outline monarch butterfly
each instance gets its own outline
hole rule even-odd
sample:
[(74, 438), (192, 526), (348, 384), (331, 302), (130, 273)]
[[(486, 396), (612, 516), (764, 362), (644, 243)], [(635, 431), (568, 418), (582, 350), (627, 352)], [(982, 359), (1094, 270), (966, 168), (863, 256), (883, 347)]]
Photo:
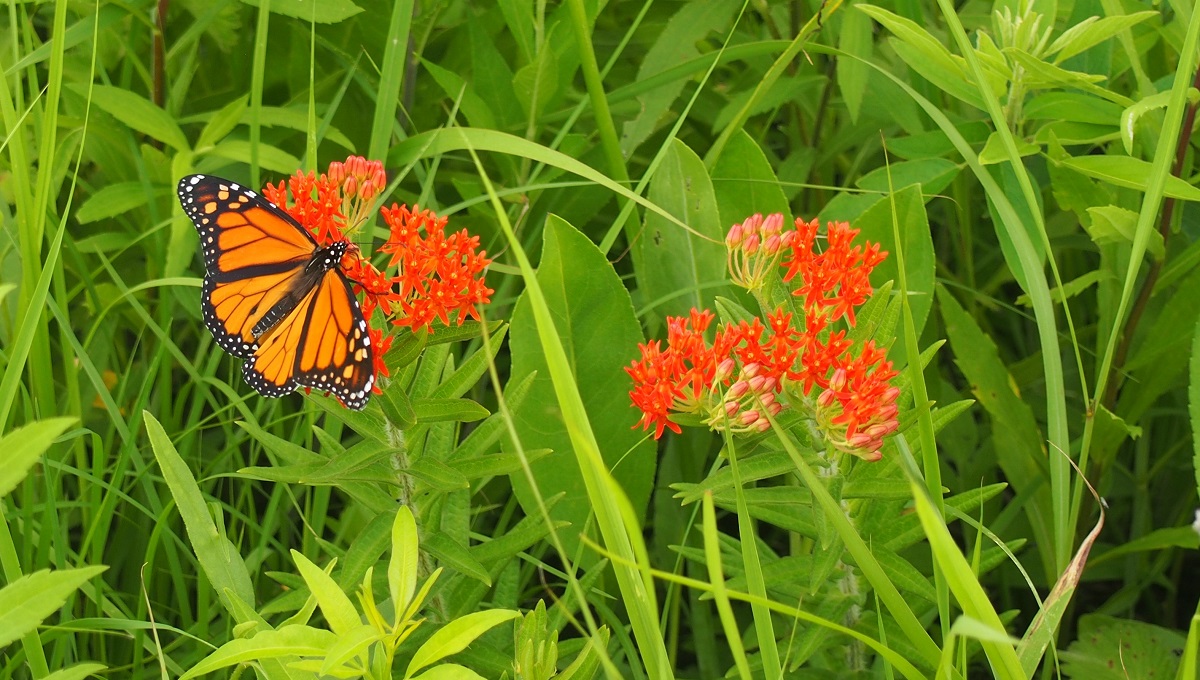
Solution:
[(244, 361), (243, 372), (246, 382), (264, 396), (277, 397), (303, 386), (331, 392), (346, 406), (357, 411), (366, 405), (374, 383), (373, 350), (364, 316), (347, 277), (339, 270), (339, 262), (352, 245), (345, 240), (323, 247), (291, 216), (253, 191), (223, 178), (197, 174), (182, 178), (176, 188), (183, 209), (199, 232), (206, 267), (201, 300), (204, 321), (220, 348)]

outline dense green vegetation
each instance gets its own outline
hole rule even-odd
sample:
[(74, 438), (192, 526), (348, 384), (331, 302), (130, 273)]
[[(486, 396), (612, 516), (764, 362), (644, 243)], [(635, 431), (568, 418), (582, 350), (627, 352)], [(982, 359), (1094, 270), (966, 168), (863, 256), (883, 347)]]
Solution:
[[(1200, 95), (1200, 11), (1184, 0), (1156, 4), (1102, 0), (684, 2), (324, 0), (69, 2), (8, 2), (0, 12), (0, 521), (0, 678), (193, 677), (648, 678), (1196, 678), (1200, 643), (1195, 425), (1200, 419), (1200, 232), (1193, 128)], [(430, 209), (489, 257), (490, 302), (417, 324), (413, 297), (365, 304), (381, 353), (377, 392), (360, 412), (314, 390), (271, 400), (256, 393), (206, 329), (199, 302), (206, 263), (175, 186), (189, 173), (214, 174), (256, 189), (355, 156), (382, 162), (387, 184), (367, 197), (364, 225), (349, 236), (374, 267), (394, 276), (397, 227), (377, 209), (396, 203)]]

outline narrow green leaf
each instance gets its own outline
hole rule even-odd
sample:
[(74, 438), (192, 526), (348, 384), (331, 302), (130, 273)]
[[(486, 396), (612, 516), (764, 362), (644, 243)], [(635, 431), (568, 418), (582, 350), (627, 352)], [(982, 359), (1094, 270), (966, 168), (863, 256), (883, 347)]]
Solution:
[(837, 63), (836, 81), (853, 123), (857, 123), (868, 81), (870, 70), (866, 63), (872, 58), (874, 43), (872, 27), (868, 15), (855, 9), (860, 6), (856, 4), (841, 13), (842, 23), (838, 38), (838, 46), (843, 52), (858, 57), (858, 59), (839, 59)]
[(489, 573), (471, 554), (468, 550), (446, 534), (437, 532), (426, 537), (423, 547), (443, 565), (479, 581), (485, 585), (491, 587), (492, 583)]
[[(1060, 163), (1090, 177), (1104, 181), (1114, 185), (1146, 192), (1153, 165), (1148, 162), (1134, 157), (1114, 155), (1089, 155), (1062, 159)], [(1163, 195), (1173, 198), (1192, 201), (1200, 201), (1200, 189), (1173, 175), (1168, 174)]]
[(248, 639), (235, 639), (227, 642), (182, 675), (180, 680), (186, 680), (234, 665), (266, 659), (294, 656), (323, 656), (337, 641), (337, 636), (330, 631), (304, 626), (294, 625), (282, 627), (278, 630), (263, 630)]
[(401, 506), (397, 512), (392, 528), (392, 548), (388, 571), (389, 590), (396, 612), (404, 612), (409, 608), (416, 590), (417, 573), (419, 568), (419, 543), (414, 515), (408, 506)]
[(449, 491), (465, 489), (469, 488), (470, 484), (467, 478), (455, 468), (448, 465), (432, 455), (426, 455), (411, 464), (405, 471), (434, 489), (440, 491)]
[(464, 649), (478, 637), (495, 626), (518, 617), (520, 613), (510, 610), (495, 609), (472, 613), (449, 622), (432, 635), (415, 653), (403, 678), (412, 678), (414, 673)]
[[(318, 2), (307, 0), (270, 0), (270, 11), (285, 16), (293, 17), (305, 21), (313, 21), (320, 24), (327, 24), (338, 23), (365, 10), (348, 0), (322, 0)], [(242, 0), (243, 3), (256, 8), (261, 6), (261, 0)]]
[(473, 422), (487, 417), (490, 413), (486, 408), (474, 401), (467, 399), (451, 399), (425, 398), (413, 402), (412, 407), (418, 423), (451, 422)]
[(45, 619), (63, 606), (67, 598), (86, 582), (106, 570), (107, 566), (90, 566), (80, 568), (62, 569), (53, 571), (44, 569), (19, 577), (0, 590), (0, 649), (33, 630)]
[(351, 601), (328, 573), (316, 565), (301, 553), (294, 549), (290, 551), (300, 573), (319, 606), (332, 631), (340, 636), (347, 635), (362, 625), (361, 617)]
[(174, 447), (160, 423), (147, 410), (143, 414), (149, 439), (157, 461), (183, 519), (189, 540), (202, 568), (227, 610), (236, 615), (234, 604), (224, 595), (227, 588), (242, 602), (251, 603), (255, 601), (254, 590), (248, 568), (235, 547), (224, 534), (219, 533), (193, 475)]
[(87, 199), (75, 212), (75, 219), (82, 224), (110, 218), (146, 204), (152, 196), (148, 194), (145, 185), (140, 182), (113, 183), (103, 187)]
[(248, 112), (248, 96), (244, 95), (233, 100), (217, 111), (215, 111), (201, 132), (196, 144), (196, 151), (202, 152), (221, 141), (231, 132)]
[[(188, 151), (190, 147), (184, 134), (171, 115), (144, 97), (130, 90), (114, 86), (96, 84), (92, 86), (92, 103), (132, 129), (167, 144), (178, 151)], [(68, 86), (82, 96), (87, 96), (88, 86), (72, 84)]]
[(94, 675), (104, 677), (103, 671), (107, 669), (106, 665), (95, 663), (82, 663), (56, 671), (42, 678), (42, 680), (83, 680), (89, 676)]
[(368, 625), (361, 625), (349, 631), (341, 633), (335, 643), (329, 647), (320, 670), (322, 676), (334, 674), (334, 671), (356, 657), (361, 659), (360, 667), (365, 667), (369, 648), (371, 644), (383, 638), (385, 634)]
[(455, 664), (443, 664), (427, 671), (418, 676), (415, 680), (484, 680), (483, 676), (481, 676), (467, 667)]
[(1149, 18), (1159, 16), (1157, 11), (1145, 11), (1121, 16), (1090, 17), (1063, 32), (1046, 50), (1045, 54), (1054, 56), (1054, 63), (1058, 64), (1116, 35)]
[(20, 483), (54, 441), (76, 422), (75, 418), (64, 417), (38, 421), (13, 430), (0, 439), (0, 451), (4, 451), (4, 464), (0, 466), (0, 498), (4, 497)]

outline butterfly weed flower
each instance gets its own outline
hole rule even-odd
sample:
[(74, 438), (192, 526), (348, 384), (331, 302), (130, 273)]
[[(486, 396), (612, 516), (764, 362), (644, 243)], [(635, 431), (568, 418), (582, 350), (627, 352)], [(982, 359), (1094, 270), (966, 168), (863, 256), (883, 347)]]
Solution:
[(764, 218), (761, 214), (755, 214), (731, 228), (726, 237), (727, 265), (732, 281), (743, 288), (754, 290), (761, 288), (775, 268), (795, 237), (795, 231), (783, 232), (783, 214), (775, 213)]
[(896, 374), (883, 349), (868, 341), (857, 352), (845, 329), (832, 328), (842, 318), (850, 328), (856, 323), (854, 312), (872, 293), (868, 275), (886, 257), (877, 244), (854, 245), (858, 231), (841, 221), (827, 224), (825, 250), (817, 250), (819, 221), (795, 220), (795, 229), (784, 230), (782, 214), (766, 216), (754, 215), (731, 229), (726, 239), (730, 275), (736, 283), (755, 291), (781, 266), (785, 282), (797, 281), (792, 294), (801, 300), (802, 315), (796, 316), (782, 307), (767, 316), (765, 326), (759, 318), (717, 325), (711, 345), (704, 338), (715, 316), (709, 311), (692, 310), (688, 317), (668, 317), (666, 347), (659, 340), (639, 345), (641, 357), (625, 369), (634, 382), (630, 400), (643, 414), (634, 428), (653, 429), (656, 440), (668, 429), (680, 433), (680, 426), (669, 418), (674, 413), (698, 415), (711, 429), (747, 433), (770, 430), (770, 420), (790, 404), (806, 409), (833, 449), (878, 461), (884, 438), (898, 428), (896, 399), (900, 391), (889, 383)]

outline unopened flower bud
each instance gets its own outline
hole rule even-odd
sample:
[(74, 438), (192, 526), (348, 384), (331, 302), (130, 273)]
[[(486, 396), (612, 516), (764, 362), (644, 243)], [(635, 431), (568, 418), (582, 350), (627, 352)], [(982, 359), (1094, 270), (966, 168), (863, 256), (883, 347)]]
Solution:
[(765, 432), (770, 429), (771, 426), (769, 421), (765, 419), (760, 419), (755, 422), (753, 427), (760, 433)]
[(767, 410), (772, 416), (776, 416), (783, 409), (783, 405), (777, 401), (776, 401), (767, 406)]
[(874, 449), (867, 452), (868, 453), (860, 454), (860, 458), (865, 461), (870, 462), (874, 462), (878, 461), (882, 458), (882, 454), (878, 449)]
[(774, 392), (778, 386), (778, 382), (776, 378), (767, 375), (759, 391), (766, 392)]
[(829, 384), (830, 389), (836, 391), (840, 391), (845, 387), (847, 379), (847, 372), (841, 368), (837, 368), (830, 379)]
[(854, 448), (863, 448), (874, 439), (874, 438), (864, 433), (858, 433), (848, 439), (847, 444)]
[(760, 417), (759, 411), (751, 409), (744, 412), (740, 415), (738, 419), (741, 424), (747, 426), (754, 424)]
[(735, 224), (729, 231), (726, 240), (727, 247), (732, 249), (738, 247), (742, 241), (743, 237), (743, 228), (741, 224)]
[(835, 393), (831, 390), (823, 390), (817, 399), (817, 403), (820, 407), (825, 408), (829, 407), (833, 402), (835, 398)]
[(343, 184), (343, 193), (348, 196), (353, 196), (357, 192), (358, 186), (357, 177), (351, 176), (346, 178)]
[(732, 376), (735, 365), (733, 358), (726, 358), (718, 364), (716, 371), (715, 379), (718, 381), (723, 381), (728, 379)]
[(743, 367), (743, 373), (747, 378), (751, 378), (755, 376), (760, 372), (761, 366), (756, 362), (752, 362)]
[(758, 251), (761, 241), (760, 237), (756, 234), (750, 234), (745, 240), (743, 247), (747, 254), (753, 254)]
[(764, 407), (769, 407), (776, 399), (774, 393), (768, 391), (768, 392), (763, 393), (759, 396), (759, 400), (760, 404)]
[(761, 391), (763, 385), (767, 379), (767, 377), (762, 375), (754, 375), (749, 381), (749, 388), (756, 393)]
[(746, 393), (749, 388), (749, 383), (744, 380), (738, 380), (730, 387), (727, 393), (727, 397), (734, 400), (739, 399)]
[(771, 234), (766, 240), (763, 247), (765, 252), (769, 255), (773, 255), (780, 251), (781, 237), (777, 234)]
[(761, 233), (768, 235), (778, 234), (782, 231), (783, 225), (783, 215), (780, 213), (773, 213), (766, 217), (761, 229)]
[(797, 232), (793, 230), (790, 230), (785, 233), (781, 234), (781, 240), (780, 244), (781, 248), (790, 248), (795, 242), (797, 238)]
[(900, 390), (895, 387), (890, 387), (884, 391), (880, 399), (881, 402), (893, 402), (899, 396)]
[(732, 418), (737, 412), (739, 408), (739, 403), (736, 401), (727, 401), (724, 405), (724, 409), (726, 416)]

